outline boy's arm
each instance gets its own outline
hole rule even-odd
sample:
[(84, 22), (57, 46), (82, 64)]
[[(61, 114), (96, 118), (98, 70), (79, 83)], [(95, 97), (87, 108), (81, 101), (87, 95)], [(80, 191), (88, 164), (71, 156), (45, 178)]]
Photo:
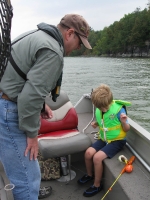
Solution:
[(122, 127), (125, 132), (129, 131), (130, 127), (129, 123), (127, 123), (127, 115), (123, 113), (120, 114), (120, 119)]

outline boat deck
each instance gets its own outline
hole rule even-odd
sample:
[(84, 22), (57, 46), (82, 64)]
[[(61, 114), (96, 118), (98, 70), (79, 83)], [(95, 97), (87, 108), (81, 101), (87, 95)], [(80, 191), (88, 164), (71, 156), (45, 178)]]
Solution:
[[(85, 190), (93, 184), (92, 180), (84, 185), (79, 185), (77, 182), (77, 180), (83, 176), (86, 172), (84, 163), (83, 161), (79, 161), (77, 162), (72, 162), (72, 164), (71, 169), (76, 172), (76, 176), (74, 179), (67, 183), (68, 182), (60, 182), (56, 180), (44, 181), (42, 181), (41, 185), (44, 186), (51, 185), (53, 190), (51, 196), (47, 198), (44, 199), (46, 200), (83, 200), (88, 198), (86, 197), (84, 197), (83, 194), (84, 190)], [(90, 196), (90, 200), (94, 200), (99, 199), (99, 200), (104, 196), (104, 192), (103, 190), (95, 196), (91, 197)], [(107, 198), (104, 199), (107, 200)]]

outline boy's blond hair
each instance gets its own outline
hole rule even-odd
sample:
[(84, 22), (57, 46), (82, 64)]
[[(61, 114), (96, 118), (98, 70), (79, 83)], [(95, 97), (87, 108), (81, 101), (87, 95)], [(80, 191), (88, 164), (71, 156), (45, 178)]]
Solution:
[(91, 95), (91, 99), (93, 104), (98, 108), (106, 108), (110, 105), (113, 100), (113, 95), (108, 85), (102, 84), (100, 86), (95, 89), (94, 90)]

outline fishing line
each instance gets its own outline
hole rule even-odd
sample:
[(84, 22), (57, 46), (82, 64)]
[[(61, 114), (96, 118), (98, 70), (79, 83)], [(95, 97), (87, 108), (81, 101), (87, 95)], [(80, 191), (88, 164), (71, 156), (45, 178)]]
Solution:
[[(93, 104), (93, 115), (91, 120), (87, 125), (82, 131), (84, 134), (85, 131), (89, 126), (93, 120), (95, 116), (94, 113), (95, 108)], [(93, 133), (92, 131), (91, 133)], [(90, 97), (89, 96), (89, 98), (90, 98)]]

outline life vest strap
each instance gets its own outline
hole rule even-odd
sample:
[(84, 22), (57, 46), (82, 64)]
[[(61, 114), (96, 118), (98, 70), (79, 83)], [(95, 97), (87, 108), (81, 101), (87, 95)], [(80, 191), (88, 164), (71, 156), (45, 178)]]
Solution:
[(108, 128), (104, 128), (100, 127), (100, 130), (104, 131), (108, 131), (120, 129), (121, 125), (122, 124), (112, 127)]

